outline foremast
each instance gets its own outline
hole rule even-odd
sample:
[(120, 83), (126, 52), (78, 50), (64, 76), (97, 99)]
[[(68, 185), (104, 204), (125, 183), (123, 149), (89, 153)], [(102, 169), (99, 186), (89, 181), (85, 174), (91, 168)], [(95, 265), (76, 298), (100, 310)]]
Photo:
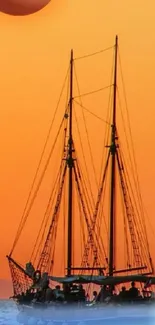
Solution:
[(70, 91), (69, 110), (69, 131), (68, 150), (68, 157), (67, 161), (69, 170), (68, 197), (68, 233), (67, 262), (67, 276), (71, 276), (72, 260), (72, 241), (73, 233), (72, 235), (73, 225), (72, 227), (73, 219), (73, 170), (73, 162), (74, 164), (73, 155), (73, 145), (72, 126), (72, 117), (73, 97), (73, 50), (71, 50), (70, 67)]
[(117, 80), (117, 63), (118, 43), (118, 36), (116, 36), (115, 45), (115, 60), (114, 73), (113, 94), (113, 114), (112, 118), (111, 135), (111, 139), (110, 152), (112, 157), (111, 166), (111, 179), (110, 200), (110, 222), (109, 251), (109, 275), (112, 276), (115, 262), (115, 204), (116, 206), (115, 199), (115, 183), (116, 175), (115, 177), (116, 171), (116, 100)]

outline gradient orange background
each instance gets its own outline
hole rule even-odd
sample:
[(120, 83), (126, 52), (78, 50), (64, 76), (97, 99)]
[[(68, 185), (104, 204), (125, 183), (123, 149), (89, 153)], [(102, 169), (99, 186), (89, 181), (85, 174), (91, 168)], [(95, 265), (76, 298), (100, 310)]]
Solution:
[[(52, 111), (55, 107), (68, 64), (70, 49), (73, 48), (78, 56), (101, 49), (114, 44), (115, 33), (119, 35), (120, 48), (126, 87), (139, 174), (142, 193), (146, 208), (153, 228), (148, 228), (150, 241), (153, 254), (154, 235), (153, 230), (155, 226), (154, 215), (155, 153), (154, 149), (155, 133), (154, 128), (155, 110), (154, 106), (155, 98), (154, 86), (155, 82), (155, 40), (154, 35), (155, 25), (154, 18), (155, 6), (154, 1), (145, 2), (130, 0), (123, 1), (83, 0), (52, 0), (50, 4), (40, 12), (34, 15), (25, 17), (13, 17), (0, 14), (0, 42), (1, 46), (0, 75), (0, 143), (1, 156), (0, 163), (0, 201), (1, 211), (0, 256), (1, 265), (0, 270), (0, 278), (7, 280), (10, 276), (5, 256), (10, 250), (36, 167), (52, 115)], [(0, 295), (4, 296), (4, 292), (0, 291)]]

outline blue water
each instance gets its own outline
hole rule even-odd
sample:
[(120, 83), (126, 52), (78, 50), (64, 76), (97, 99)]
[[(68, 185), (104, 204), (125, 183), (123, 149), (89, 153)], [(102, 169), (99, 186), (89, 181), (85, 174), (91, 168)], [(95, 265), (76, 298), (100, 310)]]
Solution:
[(15, 325), (19, 324), (16, 319), (17, 317), (18, 311), (15, 305), (12, 301), (4, 300), (0, 300), (0, 325)]
[(109, 307), (98, 309), (91, 310), (85, 309), (78, 310), (74, 309), (66, 309), (59, 310), (59, 319), (60, 320), (56, 319), (54, 312), (49, 318), (45, 320), (45, 315), (43, 311), (39, 313), (35, 310), (35, 314), (30, 317), (20, 318), (20, 322), (18, 321), (19, 317), (19, 312), (15, 304), (11, 301), (3, 300), (0, 301), (0, 325), (15, 325), (19, 324), (30, 325), (61, 325), (59, 324), (68, 325), (73, 325), (71, 324), (80, 325), (98, 325), (96, 324), (103, 325), (151, 325), (155, 325), (155, 307), (144, 306), (138, 307)]

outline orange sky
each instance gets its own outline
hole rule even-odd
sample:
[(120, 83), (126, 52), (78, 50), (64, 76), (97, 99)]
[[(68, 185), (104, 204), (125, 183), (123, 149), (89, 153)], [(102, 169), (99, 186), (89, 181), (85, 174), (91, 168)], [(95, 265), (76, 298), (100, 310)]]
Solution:
[(143, 198), (152, 224), (155, 230), (154, 213), (155, 153), (153, 149), (153, 143), (155, 139), (154, 122), (155, 115), (154, 110), (155, 59), (154, 18), (155, 5), (153, 0), (143, 3), (139, 0), (114, 1), (92, 0), (54, 0), (43, 10), (35, 15), (24, 17), (13, 17), (0, 14), (0, 40), (1, 44), (0, 77), (0, 145), (1, 155), (0, 163), (1, 179), (0, 194), (1, 215), (0, 258), (1, 263), (0, 278), (9, 278), (9, 272), (5, 256), (9, 252), (21, 215), (44, 141), (52, 115), (52, 107), (55, 108), (67, 67), (71, 48), (75, 49), (76, 55), (81, 55), (99, 50), (113, 44), (116, 32), (119, 37), (120, 48), (128, 100), (137, 161), (141, 187)]

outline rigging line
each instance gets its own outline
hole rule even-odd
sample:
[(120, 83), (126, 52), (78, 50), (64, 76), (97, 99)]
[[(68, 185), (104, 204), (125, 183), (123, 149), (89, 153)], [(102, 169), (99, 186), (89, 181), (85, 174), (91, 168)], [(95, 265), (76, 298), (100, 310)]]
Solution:
[(138, 219), (138, 223), (142, 233), (143, 230), (143, 235), (145, 239), (147, 247), (148, 247), (149, 250), (149, 248), (147, 244), (147, 236), (144, 225), (143, 221), (141, 217), (141, 210), (139, 210), (139, 206), (137, 205), (137, 201), (135, 197), (131, 182), (126, 165), (125, 159), (123, 153), (121, 154), (122, 156), (122, 162), (125, 168), (124, 169), (124, 170), (127, 174), (128, 181), (130, 186), (130, 190), (132, 197), (132, 199), (135, 205), (137, 215)]
[[(106, 144), (107, 144), (109, 140), (110, 128), (106, 128), (105, 131), (105, 135), (104, 140), (105, 138), (104, 145), (102, 154), (101, 165), (100, 176), (100, 180), (101, 182), (102, 174), (102, 167), (104, 164), (104, 153), (106, 148)], [(111, 104), (113, 99), (112, 94), (112, 86), (110, 89), (108, 101), (108, 105), (106, 121), (110, 121), (109, 125), (110, 124), (111, 125), (112, 108), (112, 105)], [(113, 80), (114, 69), (115, 63), (115, 45), (114, 47), (112, 63), (111, 74), (110, 80), (110, 84), (112, 84)], [(111, 111), (110, 109), (111, 106)]]
[[(94, 232), (95, 232), (95, 228), (97, 219), (99, 205), (103, 190), (104, 182), (106, 175), (107, 170), (110, 156), (110, 150), (107, 158), (107, 161), (105, 166), (105, 170), (104, 171), (101, 185), (98, 192), (97, 200), (94, 213), (93, 214), (93, 218), (92, 216), (90, 227), (91, 227), (91, 231)], [(93, 238), (89, 237), (88, 238), (83, 255), (82, 263), (83, 263), (83, 259), (84, 260), (87, 253), (87, 251), (89, 251), (90, 244), (92, 239)], [(104, 246), (102, 247), (104, 252), (106, 258), (106, 254)]]
[[(95, 261), (95, 258), (94, 260), (94, 264), (96, 264), (96, 266), (102, 265), (105, 263), (102, 263), (102, 256), (103, 258), (102, 254), (103, 255), (101, 251), (99, 251), (98, 254), (98, 261)], [(97, 235), (98, 233), (99, 241), (100, 239), (102, 244), (101, 228), (101, 219), (99, 224), (98, 222), (98, 230)]]
[[(78, 176), (82, 184), (83, 189), (85, 192), (86, 198), (89, 203), (90, 201), (90, 209), (93, 211), (95, 205), (95, 201), (92, 191), (89, 175), (87, 165), (86, 167), (87, 169), (86, 170), (88, 174), (89, 181), (88, 181), (83, 172), (83, 170), (81, 166), (80, 161), (77, 155), (76, 156), (76, 163), (75, 165), (77, 169)], [(87, 186), (87, 180), (89, 184), (88, 188)], [(88, 190), (89, 187), (89, 192)]]
[[(131, 215), (133, 219), (133, 223), (135, 228), (136, 235), (139, 240), (141, 251), (145, 252), (146, 255), (145, 256), (147, 261), (147, 255), (148, 257), (147, 251), (147, 247), (145, 247), (144, 242), (141, 231), (138, 231), (137, 226), (135, 213), (133, 203), (132, 205), (131, 194), (128, 186), (128, 182), (129, 182), (130, 188), (132, 192), (132, 189), (129, 177), (128, 176), (128, 172), (127, 174), (127, 178), (125, 172), (125, 171), (123, 168), (123, 172), (122, 177), (124, 173), (124, 177), (125, 185), (126, 186), (128, 198), (130, 206), (131, 211)], [(121, 156), (120, 157), (120, 161), (122, 168), (123, 166), (123, 162)], [(142, 226), (140, 220), (138, 219), (139, 224)], [(145, 238), (145, 234), (144, 232), (144, 236)], [(128, 178), (128, 181), (127, 180)]]
[(74, 57), (74, 61), (77, 60), (78, 60), (90, 57), (96, 55), (100, 54), (109, 50), (115, 47), (113, 46), (106, 48), (102, 50), (95, 52), (82, 56), (75, 58)]
[[(86, 186), (84, 177), (81, 170), (80, 171), (80, 167), (78, 162), (76, 159), (76, 164), (74, 166), (74, 173), (76, 172), (77, 179), (76, 180), (76, 181), (80, 187), (78, 188), (82, 190), (83, 196), (85, 200), (89, 215), (91, 215), (91, 210), (93, 210), (91, 202), (90, 201), (90, 205), (89, 203), (90, 199), (88, 189), (87, 191), (87, 186)], [(82, 192), (78, 193), (81, 194), (81, 193)]]
[[(121, 102), (120, 98), (119, 89), (117, 88), (118, 99), (119, 105), (120, 110), (123, 123), (123, 127), (126, 140), (127, 147), (130, 161), (131, 165), (131, 168), (133, 172), (134, 172), (133, 163), (130, 151), (130, 147), (128, 139), (126, 130), (125, 125), (125, 120), (123, 114)], [(134, 173), (132, 174), (134, 175)]]
[(136, 191), (139, 198), (139, 195), (137, 189), (137, 185), (135, 177), (135, 170), (134, 168), (132, 159), (130, 151), (130, 147), (128, 139), (126, 130), (125, 126), (125, 122), (122, 110), (120, 98), (118, 89), (117, 88), (118, 95), (119, 105), (121, 113), (121, 115), (123, 123), (123, 127), (126, 140), (128, 155), (129, 153), (129, 158), (131, 166), (130, 165), (131, 169), (131, 170), (133, 174), (133, 178), (134, 184), (136, 188)]
[(19, 239), (21, 233), (23, 229), (25, 223), (32, 208), (34, 202), (37, 195), (43, 179), (49, 164), (52, 154), (54, 149), (60, 132), (64, 121), (64, 116), (63, 118), (60, 125), (59, 129), (57, 133), (57, 135), (50, 152), (47, 160), (43, 171), (39, 180), (38, 185), (31, 200), (30, 204), (24, 219), (23, 221), (23, 225), (21, 225), (20, 231), (17, 235), (14, 242), (13, 247), (11, 251), (11, 255)]
[[(24, 208), (20, 223), (17, 231), (17, 235), (16, 235), (17, 237), (19, 232), (20, 234), (20, 228), (22, 227), (22, 223), (27, 209), (27, 207), (29, 203), (32, 192), (35, 184), (40, 167), (42, 162), (43, 158), (47, 145), (51, 132), (52, 128), (55, 118), (60, 102), (64, 89), (66, 82), (69, 70), (69, 67), (67, 71), (67, 72), (62, 88), (59, 98), (53, 117), (48, 133), (46, 139), (42, 152), (40, 157), (39, 164), (38, 164), (36, 172), (32, 183), (28, 197)], [(13, 243), (12, 249), (10, 253), (10, 257), (11, 256), (16, 245), (16, 237)]]
[[(120, 99), (119, 95), (119, 91), (118, 93), (118, 96), (120, 108), (123, 122), (124, 122), (124, 131), (126, 139), (127, 145), (131, 167), (133, 173), (133, 177), (134, 183), (136, 190), (139, 201), (139, 206), (141, 213), (141, 217), (143, 221), (144, 232), (146, 234), (144, 234), (148, 249), (149, 251), (149, 245), (147, 235), (146, 226), (144, 216), (144, 209), (142, 200), (140, 190), (139, 184), (138, 175), (136, 168), (135, 156), (134, 158), (133, 156), (134, 161), (132, 161), (131, 153), (130, 152), (130, 148), (129, 144), (125, 127), (125, 123), (122, 111)], [(134, 150), (133, 143), (132, 145), (132, 150)], [(130, 133), (130, 135), (132, 141), (132, 136)], [(138, 209), (137, 207), (137, 211), (139, 215)], [(133, 155), (134, 157), (134, 152)], [(135, 176), (136, 173), (136, 178)], [(136, 180), (137, 177), (137, 182)], [(139, 217), (140, 219), (140, 214)]]
[[(123, 196), (121, 183), (120, 176), (119, 178), (119, 183), (121, 195), (122, 207), (123, 207), (122, 209), (124, 225), (124, 230), (125, 236), (124, 240), (126, 247), (126, 251), (125, 258), (127, 265), (128, 267), (128, 265), (132, 265), (131, 262), (130, 255), (129, 250), (130, 252), (129, 247), (128, 234), (127, 229), (128, 231), (126, 216), (126, 212), (124, 200), (124, 196)], [(127, 261), (126, 259), (127, 257)]]
[[(105, 135), (104, 140), (105, 138), (104, 145), (102, 155), (101, 165), (100, 176), (100, 184), (102, 181), (102, 167), (104, 164), (105, 151), (106, 145), (108, 141), (110, 132), (110, 128), (108, 126), (105, 130)], [(108, 121), (108, 120), (110, 121), (109, 125), (111, 125), (111, 119), (112, 109), (110, 109), (112, 97), (111, 98), (112, 90), (112, 86), (110, 89), (108, 104), (107, 116), (106, 120)], [(102, 214), (104, 218), (103, 218), (105, 226), (105, 227), (107, 234), (107, 239), (108, 241), (109, 233), (108, 229), (106, 222), (103, 210), (104, 208), (102, 203), (102, 205), (99, 210), (100, 218), (101, 218)], [(113, 52), (113, 56), (111, 72), (110, 84), (112, 84), (114, 69), (115, 55), (115, 51)], [(103, 192), (102, 196), (104, 199), (105, 193), (105, 188), (104, 189), (104, 194)], [(105, 179), (105, 187), (106, 187), (107, 176)], [(102, 200), (103, 203), (103, 199)], [(114, 48), (115, 50), (115, 47)], [(107, 154), (106, 155), (107, 157)], [(107, 262), (107, 259), (106, 260)]]
[[(103, 224), (103, 226), (105, 230), (107, 237), (108, 242), (109, 244), (109, 235), (107, 223), (106, 218), (104, 212), (104, 202), (106, 191), (107, 186), (106, 186), (108, 179), (108, 170), (105, 176), (104, 185), (104, 187), (102, 191), (102, 200), (101, 198), (100, 203), (101, 203), (99, 209), (98, 208), (98, 213), (99, 215), (97, 219), (98, 219), (98, 223), (96, 227), (98, 230), (99, 228), (99, 221), (102, 222), (102, 217), (103, 219), (104, 226)], [(103, 248), (104, 250), (103, 238), (101, 242)], [(106, 245), (108, 246), (108, 244)], [(107, 256), (106, 257), (107, 259)]]
[[(55, 257), (56, 249), (56, 244), (57, 232), (58, 224), (58, 220), (57, 221), (54, 231), (55, 230), (53, 237), (53, 241), (54, 245), (53, 246), (53, 250), (51, 254), (51, 262), (52, 260), (51, 267), (49, 269), (49, 273), (50, 275), (53, 269)], [(58, 218), (59, 220), (60, 213), (59, 211), (58, 216)], [(52, 251), (52, 246), (51, 249)]]
[[(53, 265), (54, 267), (53, 263), (54, 265), (55, 255), (55, 244), (52, 252), (51, 250), (50, 257), (50, 262), (48, 268), (48, 274), (52, 275), (53, 273)], [(56, 241), (56, 235), (54, 238), (54, 244)]]
[(78, 121), (77, 118), (76, 111), (74, 108), (74, 114), (76, 122), (78, 132), (81, 146), (82, 154), (84, 160), (85, 170), (86, 168), (87, 179), (89, 184), (92, 200), (94, 204), (95, 201), (93, 196), (92, 187), (91, 189), (91, 184), (90, 180), (87, 166), (86, 162), (86, 158), (84, 153), (84, 149), (83, 146), (80, 132), (79, 127)]
[[(79, 193), (81, 204), (83, 211), (83, 212), (85, 219), (89, 235), (92, 238), (93, 242), (91, 244), (93, 250), (94, 246), (96, 246), (95, 247), (96, 252), (98, 247), (99, 248), (98, 238), (96, 234), (96, 233), (93, 234), (91, 230), (91, 229), (88, 216), (87, 217), (87, 213), (84, 201), (82, 194), (81, 188), (80, 184), (81, 185), (79, 181), (78, 176), (75, 165), (74, 168), (74, 175), (76, 183), (77, 188)], [(95, 234), (95, 238), (96, 236), (97, 246), (96, 243), (94, 240), (94, 236)], [(88, 209), (89, 210), (88, 205), (87, 203), (87, 207)], [(88, 210), (89, 213), (90, 215), (90, 210), (89, 212)], [(84, 195), (85, 197), (85, 192)], [(93, 247), (93, 243), (94, 245)]]
[[(86, 238), (84, 226), (84, 220), (82, 210), (81, 203), (79, 195), (79, 192), (77, 186), (75, 186), (77, 194), (77, 202), (79, 209), (79, 218), (81, 222), (80, 221), (81, 225), (81, 228), (79, 228), (83, 231), (80, 231), (81, 243), (81, 253), (83, 248), (83, 247), (84, 244), (85, 246)], [(82, 244), (82, 238), (83, 240), (83, 245)]]
[[(101, 242), (100, 246), (102, 247), (102, 252), (100, 252), (101, 255), (103, 255), (102, 253), (103, 251), (104, 253), (104, 259), (108, 258), (107, 257), (106, 250), (104, 243), (104, 241), (102, 237), (100, 237), (100, 242)], [(97, 233), (100, 233), (101, 229), (100, 224), (102, 223), (101, 214), (99, 218), (98, 216), (98, 219), (96, 223), (96, 227)], [(105, 220), (105, 215), (104, 218), (104, 222), (106, 230), (107, 232), (107, 226)]]
[(84, 106), (82, 106), (84, 105), (80, 103), (74, 99), (74, 102), (80, 106), (85, 110), (98, 119), (109, 125), (111, 125), (111, 123), (100, 117), (94, 113), (92, 112)]
[[(139, 219), (137, 220), (136, 221), (136, 216), (134, 211), (134, 207), (132, 205), (130, 194), (129, 192), (129, 195), (130, 205), (132, 212), (131, 210), (133, 218), (133, 219), (135, 226), (137, 235), (139, 240), (139, 245), (140, 243), (141, 250), (144, 254), (147, 261), (149, 258), (149, 250), (147, 246), (147, 242), (145, 237), (145, 233), (146, 232), (142, 233), (143, 228), (141, 223)], [(138, 231), (137, 226), (139, 223), (139, 229)]]
[[(106, 148), (107, 150), (107, 145), (109, 142), (109, 138), (111, 127), (111, 116), (112, 110), (110, 110), (110, 100), (112, 100), (111, 92), (110, 90), (109, 99), (107, 114), (107, 120), (106, 118), (107, 122), (106, 123), (107, 125), (104, 132), (103, 146), (101, 159), (100, 174), (99, 179), (101, 183), (102, 176), (102, 172), (104, 167), (105, 161), (105, 156), (106, 158), (108, 154), (106, 149), (106, 153), (105, 150)], [(108, 121), (109, 119), (109, 123)]]
[[(80, 180), (82, 183), (83, 190), (85, 191), (85, 195), (87, 202), (90, 202), (90, 210), (93, 211), (95, 205), (95, 201), (92, 191), (91, 186), (91, 182), (89, 185), (89, 187), (88, 185), (90, 191), (88, 191), (87, 186), (87, 180), (84, 175), (82, 168), (79, 161), (78, 157), (76, 155), (76, 165), (75, 163), (77, 170), (78, 176)], [(88, 176), (89, 178), (89, 174), (88, 172)]]
[[(67, 241), (66, 237), (67, 239), (66, 232), (67, 229), (66, 224), (67, 220), (66, 215), (66, 208), (65, 210), (66, 202), (67, 202), (66, 199), (67, 198), (66, 191), (66, 184), (64, 181), (64, 189), (62, 197), (63, 202), (62, 207), (62, 215), (64, 216), (63, 221), (63, 240), (62, 238), (63, 248), (64, 248), (63, 251), (62, 266), (65, 270), (65, 257), (67, 252), (66, 249), (66, 239)], [(53, 259), (54, 261), (54, 256)]]
[(146, 236), (144, 225), (142, 222), (141, 218), (141, 214), (138, 208), (136, 200), (134, 194), (131, 183), (129, 177), (126, 166), (125, 161), (124, 159), (124, 164), (125, 170), (127, 174), (128, 181), (130, 186), (130, 190), (132, 195), (136, 210), (138, 216), (138, 220), (139, 224), (141, 227), (141, 232), (143, 229), (143, 234), (145, 238), (145, 239), (147, 243)]
[(74, 96), (73, 100), (74, 99), (77, 98), (81, 97), (79, 98), (86, 96), (99, 92), (107, 89), (112, 87), (113, 85), (112, 84), (110, 85), (96, 89), (96, 90), (81, 94), (77, 95), (79, 96)]
[[(143, 229), (143, 224), (141, 224), (140, 220), (140, 216), (139, 211), (137, 205), (136, 199), (135, 198), (134, 193), (131, 182), (128, 171), (126, 164), (125, 158), (123, 153), (121, 149), (121, 145), (119, 143), (119, 149), (120, 149), (119, 151), (120, 155), (121, 165), (123, 169), (124, 174), (126, 178), (126, 180), (128, 183), (128, 184), (130, 195), (132, 195), (133, 201), (134, 202), (137, 214), (139, 216), (138, 223), (139, 221)], [(144, 234), (145, 236), (145, 231)]]
[[(50, 270), (53, 266), (53, 257), (52, 257), (54, 252), (55, 246), (55, 233), (56, 231), (54, 226), (53, 229), (52, 236), (54, 245), (54, 249), (51, 245), (48, 252), (49, 258), (46, 264), (47, 265), (43, 265), (39, 268), (42, 273), (45, 272), (47, 272), (49, 275)], [(45, 256), (47, 256), (46, 254), (45, 252)], [(37, 268), (38, 270), (38, 267)]]
[[(38, 251), (38, 249), (35, 255), (34, 254), (36, 250), (37, 246), (38, 245), (39, 247), (40, 246), (45, 234), (45, 229), (46, 229), (49, 217), (48, 212), (51, 206), (51, 202), (55, 200), (54, 199), (53, 196), (55, 195), (54, 191), (56, 188), (57, 183), (59, 182), (59, 178), (61, 177), (61, 171), (62, 167), (61, 165), (60, 169), (57, 174), (53, 188), (49, 198), (48, 202), (44, 216), (43, 220), (42, 221), (38, 235), (30, 258), (30, 260), (31, 262), (34, 257), (34, 263), (37, 257)], [(43, 228), (44, 225), (44, 230), (42, 234), (41, 239), (40, 238), (41, 232)], [(38, 243), (39, 241), (39, 245), (38, 244)]]
[(151, 231), (153, 236), (154, 236), (155, 239), (155, 231), (153, 230), (154, 226), (153, 226), (151, 221), (148, 215), (148, 213), (144, 205), (144, 211), (148, 221), (150, 228)]
[(39, 269), (43, 267), (44, 263), (49, 261), (49, 253), (48, 249), (49, 247), (48, 245), (51, 238), (53, 227), (54, 226), (55, 226), (59, 214), (60, 206), (63, 190), (64, 183), (65, 181), (65, 177), (67, 169), (67, 163), (64, 167), (64, 168), (61, 179), (61, 183), (58, 194), (57, 193), (56, 203), (54, 207), (53, 215), (52, 218), (49, 230), (48, 231), (48, 232), (40, 258), (37, 269)]
[[(135, 165), (136, 175), (138, 188), (139, 192), (139, 196), (141, 204), (142, 210), (143, 212), (143, 203), (140, 189), (140, 185), (139, 181), (137, 165), (135, 157), (135, 152), (133, 143), (133, 139), (132, 135), (131, 126), (129, 115), (127, 100), (126, 92), (125, 89), (125, 85), (124, 80), (122, 67), (120, 55), (119, 51), (118, 50), (119, 61), (121, 74), (123, 89), (126, 107), (128, 122), (129, 126), (129, 130), (130, 134), (132, 147), (134, 163)], [(144, 223), (145, 224), (145, 222), (144, 213), (142, 213), (142, 215)], [(146, 229), (146, 225), (145, 225), (145, 229)]]
[[(102, 233), (102, 225), (101, 227), (102, 223), (101, 217), (98, 221), (98, 226), (97, 224), (98, 230), (98, 235), (101, 241), (101, 244), (103, 248), (103, 243), (102, 236), (103, 238)], [(103, 263), (102, 261), (103, 257), (102, 254), (103, 256), (102, 252), (99, 252), (99, 255), (100, 265), (104, 265), (105, 257)]]
[[(97, 178), (96, 173), (94, 162), (93, 155), (92, 156), (92, 151), (90, 143), (88, 131), (85, 117), (84, 112), (82, 109), (82, 113), (84, 124), (87, 137), (88, 146), (89, 148), (90, 156), (92, 163), (93, 170), (96, 184), (96, 185), (98, 189), (98, 182)], [(74, 66), (75, 76), (78, 89), (78, 91), (81, 103), (82, 104), (81, 96), (80, 93), (80, 89), (78, 80), (76, 71), (75, 66), (74, 64)]]
[[(52, 191), (49, 198), (48, 205), (47, 205), (43, 220), (40, 228), (40, 232), (37, 237), (34, 249), (32, 253), (31, 258), (31, 260), (34, 254), (35, 253), (34, 261), (36, 260), (37, 256), (39, 253), (39, 248), (41, 245), (41, 241), (42, 243), (44, 238), (47, 225), (48, 221), (49, 221), (51, 206), (53, 206), (55, 198), (56, 198), (57, 190), (57, 186), (59, 189), (60, 180), (62, 176), (62, 171), (64, 163), (63, 159), (64, 155), (64, 146), (63, 144), (63, 148), (61, 160), (60, 167), (57, 174), (54, 185), (52, 189)], [(44, 230), (42, 234), (41, 239), (40, 236), (41, 232), (43, 227), (44, 224)], [(65, 133), (64, 138), (66, 138), (66, 126), (65, 129)], [(37, 244), (38, 246), (37, 250), (36, 250)], [(67, 120), (66, 123), (67, 125)], [(36, 254), (35, 252), (36, 251)]]
[[(54, 225), (53, 231), (51, 235), (51, 236), (53, 240), (53, 247), (51, 244), (49, 251), (49, 260), (47, 264), (48, 271), (49, 275), (51, 271), (52, 270), (55, 258), (56, 244), (57, 230), (58, 220), (57, 221), (56, 225)], [(60, 214), (59, 215), (59, 211), (58, 214), (57, 219), (58, 219)], [(45, 267), (44, 270), (46, 271)]]
[[(107, 237), (108, 242), (109, 244), (109, 235), (107, 223), (104, 212), (104, 202), (106, 191), (107, 186), (106, 186), (108, 178), (108, 174), (107, 176), (108, 172), (105, 177), (104, 185), (104, 189), (103, 190), (101, 203), (99, 209), (99, 215), (98, 219), (100, 220), (101, 218), (101, 221), (103, 216), (103, 218), (104, 226)], [(98, 225), (97, 226), (98, 228)], [(107, 245), (108, 247), (108, 244)]]
[[(96, 254), (98, 253), (98, 249), (101, 250), (99, 239), (96, 233), (94, 232), (95, 237), (94, 239), (93, 232), (92, 233), (91, 229), (90, 225), (89, 220), (85, 212), (87, 211), (85, 210), (84, 212), (84, 207), (82, 201), (81, 202), (83, 209), (83, 211), (85, 218), (87, 228), (88, 232), (88, 236), (92, 237), (91, 238), (90, 244), (92, 251), (93, 249), (92, 254), (96, 256), (97, 260), (98, 258)], [(81, 266), (83, 266), (89, 263), (86, 261), (88, 260), (90, 249), (85, 256), (85, 258), (82, 262)], [(91, 223), (91, 218), (90, 221)], [(81, 199), (81, 196), (80, 197)]]
[[(38, 247), (37, 252), (36, 250), (38, 243), (39, 242), (39, 246), (41, 245), (41, 243), (43, 240), (49, 217), (48, 212), (48, 211), (50, 208), (51, 204), (53, 204), (55, 198), (56, 192), (55, 194), (54, 191), (55, 189), (59, 182), (59, 180), (61, 177), (62, 170), (63, 164), (64, 151), (65, 145), (63, 145), (63, 148), (61, 160), (60, 167), (57, 173), (57, 174), (52, 191), (50, 195), (49, 199), (44, 216), (43, 220), (42, 221), (38, 235), (30, 258), (30, 261), (34, 258), (34, 262), (36, 260), (38, 252)], [(39, 240), (41, 232), (43, 228), (44, 225), (44, 230), (42, 234), (42, 238), (40, 239), (40, 243)], [(64, 138), (66, 138), (66, 125), (64, 131), (65, 133)], [(35, 254), (35, 250), (36, 252), (35, 258), (34, 255)], [(67, 120), (66, 123), (67, 125)]]
[[(54, 201), (56, 198), (57, 192), (57, 188), (59, 188), (60, 181), (62, 176), (62, 172), (64, 163), (63, 159), (64, 153), (64, 149), (62, 153), (62, 154), (60, 167), (57, 173), (57, 174), (54, 185), (52, 189), (52, 191), (50, 195), (46, 209), (42, 223), (40, 227), (40, 230), (36, 240), (35, 246), (31, 256), (31, 260), (33, 258), (34, 254), (35, 253), (34, 261), (36, 260), (37, 256), (39, 253), (39, 247), (40, 247), (45, 235), (46, 227), (47, 229), (47, 224), (49, 220), (51, 211), (51, 207), (53, 207)], [(41, 239), (40, 236), (41, 232), (43, 228), (43, 224), (44, 226), (44, 230), (42, 233)], [(38, 249), (37, 247), (38, 244)], [(36, 251), (36, 254), (35, 252)]]
[[(121, 102), (119, 93), (118, 89), (117, 89), (119, 104), (120, 109), (121, 113), (121, 115), (123, 123), (123, 127), (125, 135), (126, 141), (129, 157), (130, 162), (131, 166), (131, 169), (133, 174), (133, 178), (136, 190), (138, 197), (139, 197), (139, 192), (137, 191), (139, 191), (137, 187), (137, 184), (135, 176), (135, 168), (133, 160), (131, 155), (129, 142), (128, 139), (126, 130), (125, 125), (125, 120), (123, 115)], [(139, 198), (139, 205), (140, 204), (141, 206), (141, 202)], [(142, 207), (141, 208), (142, 210)]]
[[(145, 247), (145, 242), (146, 242), (142, 235), (140, 230), (136, 229), (136, 230), (138, 237), (141, 250), (142, 253), (143, 251), (143, 256), (144, 258), (142, 259), (148, 261), (149, 257), (149, 255), (146, 245)], [(134, 216), (133, 214), (135, 226), (137, 226), (137, 224)], [(135, 211), (132, 211), (132, 215), (133, 213)]]
[(147, 235), (145, 230), (144, 223), (142, 223), (141, 216), (141, 215), (138, 208), (136, 200), (134, 194), (133, 190), (129, 176), (128, 171), (126, 165), (125, 159), (123, 153), (122, 154), (120, 150), (122, 163), (123, 164), (125, 168), (124, 167), (124, 172), (126, 172), (128, 181), (130, 187), (130, 191), (132, 195), (136, 210), (137, 214), (139, 218), (138, 217), (138, 222), (141, 227), (141, 232), (143, 229), (143, 233), (146, 243), (148, 251), (149, 249), (149, 248), (147, 240)]
[(120, 158), (117, 150), (116, 152), (117, 162), (119, 173), (120, 181), (122, 189), (124, 201), (128, 223), (129, 228), (130, 232), (132, 247), (133, 245), (133, 250), (136, 266), (138, 266), (142, 265), (142, 258), (140, 248), (138, 244), (138, 235), (136, 227), (135, 217), (131, 199), (130, 194), (128, 188), (128, 186), (121, 161), (121, 156)]
[[(88, 204), (89, 197), (88, 193), (87, 188), (85, 184), (84, 177), (81, 170), (79, 168), (79, 164), (80, 163), (76, 164), (78, 176), (79, 177), (82, 184), (83, 185), (85, 185), (85, 188), (83, 188), (84, 193), (85, 197), (86, 202), (87, 200), (87, 206)], [(103, 252), (105, 249), (104, 250), (104, 245), (101, 239), (101, 243), (100, 248), (102, 245)], [(90, 222), (92, 225), (93, 221), (92, 218), (90, 218)], [(91, 214), (89, 210), (89, 214), (91, 217)], [(97, 228), (98, 231), (98, 224), (96, 228)], [(77, 159), (76, 160), (78, 163)], [(88, 197), (88, 201), (87, 199)], [(91, 208), (92, 210), (92, 207)]]

